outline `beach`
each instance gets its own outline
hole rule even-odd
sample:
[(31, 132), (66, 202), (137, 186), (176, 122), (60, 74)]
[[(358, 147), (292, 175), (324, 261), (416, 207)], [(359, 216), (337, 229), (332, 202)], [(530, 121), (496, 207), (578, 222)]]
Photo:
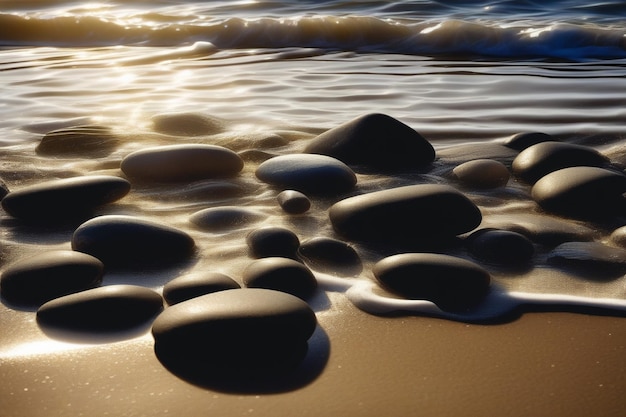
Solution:
[[(624, 171), (626, 28), (622, 2), (609, 2), (603, 7), (567, 8), (568, 2), (513, 8), (474, 1), (455, 8), (434, 2), (401, 6), (377, 1), (367, 5), (244, 2), (240, 3), (163, 2), (153, 5), (44, 3), (27, 8), (9, 1), (0, 15), (0, 59), (3, 117), (0, 121), (1, 177), (7, 190), (0, 216), (2, 247), (2, 304), (0, 308), (0, 406), (5, 416), (158, 415), (410, 415), (621, 416), (626, 406), (625, 331)], [(301, 340), (287, 331), (278, 342), (306, 346), (301, 361), (287, 371), (266, 366), (250, 380), (227, 374), (227, 381), (211, 377), (213, 363), (202, 365), (201, 353), (170, 341), (167, 326), (152, 328), (174, 305), (167, 284), (180, 277), (218, 274), (237, 287), (252, 287), (265, 278), (250, 270), (269, 246), (251, 241), (250, 234), (271, 228), (297, 240), (285, 256), (304, 277), (296, 309), (309, 309), (317, 324)], [(36, 269), (28, 259), (48, 253), (71, 257), (90, 253), (104, 262), (87, 287), (134, 286), (158, 295), (157, 308), (144, 317), (140, 307), (105, 308), (103, 329), (65, 329), (62, 321), (47, 325), (39, 309), (55, 292), (39, 282), (11, 290), (11, 277)], [(465, 274), (479, 282), (478, 301), (462, 299), (477, 287), (451, 289), (454, 300), (418, 295), (393, 281), (407, 264), (422, 269), (426, 258), (443, 275)], [(291, 210), (277, 199), (284, 189), (302, 190), (310, 206)], [(264, 336), (245, 341), (241, 356), (266, 355)], [(20, 196), (20, 190), (52, 183), (52, 197)], [(517, 133), (539, 132), (547, 147), (523, 158), (538, 136), (514, 139)], [(129, 318), (136, 312), (138, 324), (107, 329), (106, 317)], [(484, 168), (464, 176), (458, 167), (478, 159)], [(345, 149), (326, 145), (350, 136), (351, 129), (359, 133)], [(181, 335), (201, 345), (206, 340), (190, 331)], [(198, 369), (177, 360), (192, 355)], [(41, 285), (44, 300), (30, 301)], [(480, 176), (488, 167), (501, 175)], [(358, 141), (371, 132), (372, 145)], [(583, 186), (565, 184), (580, 177)], [(84, 262), (99, 269), (98, 259)]]

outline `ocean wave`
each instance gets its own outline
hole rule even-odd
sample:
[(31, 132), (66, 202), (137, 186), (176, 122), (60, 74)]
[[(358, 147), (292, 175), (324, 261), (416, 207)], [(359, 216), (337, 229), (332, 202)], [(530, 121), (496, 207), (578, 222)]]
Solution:
[(252, 19), (230, 18), (219, 21), (183, 22), (179, 19), (151, 13), (122, 22), (91, 16), (60, 16), (49, 18), (41, 18), (11, 14), (0, 14), (0, 46), (58, 46), (62, 47), (123, 45), (180, 46), (197, 42), (209, 42), (220, 49), (263, 48), (281, 48), (296, 47), (346, 51), (434, 56), (548, 59), (583, 60), (596, 59), (621, 59), (626, 57), (626, 32), (623, 28), (566, 23), (554, 23), (542, 25), (485, 23), (460, 20), (429, 20), (417, 22), (355, 16), (311, 16), (292, 18), (264, 18)]

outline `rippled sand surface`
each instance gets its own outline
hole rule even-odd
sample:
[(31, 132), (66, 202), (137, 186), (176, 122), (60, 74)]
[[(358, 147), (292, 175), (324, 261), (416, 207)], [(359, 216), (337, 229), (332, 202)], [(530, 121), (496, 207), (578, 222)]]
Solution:
[[(622, 60), (595, 62), (476, 61), (433, 59), (415, 56), (342, 53), (324, 53), (314, 48), (223, 51), (201, 42), (185, 47), (30, 48), (0, 51), (3, 92), (3, 117), (0, 121), (0, 176), (11, 190), (46, 180), (92, 174), (122, 175), (119, 162), (130, 152), (152, 146), (186, 143), (218, 144), (239, 152), (246, 164), (236, 178), (218, 182), (231, 191), (206, 196), (200, 184), (177, 185), (134, 182), (130, 195), (96, 214), (130, 214), (161, 221), (191, 233), (200, 250), (190, 263), (165, 270), (105, 275), (104, 284), (137, 283), (161, 291), (163, 284), (183, 273), (208, 267), (238, 279), (250, 261), (244, 237), (251, 231), (267, 224), (293, 229), (303, 241), (316, 235), (336, 237), (326, 215), (333, 198), (314, 198), (312, 209), (304, 216), (286, 216), (276, 204), (276, 191), (253, 176), (260, 161), (270, 156), (301, 152), (315, 135), (363, 114), (382, 111), (420, 131), (448, 161), (421, 175), (358, 174), (357, 193), (422, 182), (448, 182), (447, 169), (472, 155), (453, 152), (464, 144), (488, 150), (518, 131), (541, 131), (567, 142), (591, 146), (619, 164), (626, 163), (624, 148), (626, 84), (622, 83), (626, 62)], [(0, 305), (0, 375), (3, 381), (0, 399), (3, 415), (159, 415), (163, 414), (276, 415), (411, 415), (418, 413), (441, 415), (619, 415), (626, 409), (623, 352), (626, 341), (622, 313), (530, 313), (502, 324), (469, 324), (417, 315), (381, 317), (356, 309), (337, 281), (319, 273), (320, 290), (311, 302), (320, 325), (310, 342), (312, 374), (276, 392), (238, 393), (193, 384), (169, 372), (156, 359), (148, 330), (76, 340), (44, 335), (35, 322), (33, 312)], [(545, 252), (538, 253), (533, 267), (522, 271), (489, 269), (497, 283), (510, 290), (624, 299), (624, 277), (599, 281), (546, 266)], [(3, 265), (48, 249), (68, 249), (73, 228), (25, 225), (1, 213)], [(506, 188), (490, 192), (467, 192), (489, 221), (520, 222), (520, 217), (539, 210), (523, 196), (527, 186), (512, 178)], [(114, 144), (67, 154), (35, 152), (45, 132), (78, 125), (106, 126), (115, 138)], [(189, 226), (188, 215), (205, 207), (239, 205), (261, 213), (259, 221), (222, 231), (201, 231)], [(355, 244), (365, 264), (359, 280), (372, 280), (371, 267), (383, 254)], [(568, 219), (573, 227), (589, 228), (594, 240), (606, 242), (612, 228)]]

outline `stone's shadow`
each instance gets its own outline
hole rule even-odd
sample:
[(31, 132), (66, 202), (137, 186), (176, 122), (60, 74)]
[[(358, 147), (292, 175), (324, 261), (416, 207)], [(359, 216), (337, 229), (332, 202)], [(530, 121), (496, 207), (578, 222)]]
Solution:
[(21, 302), (9, 300), (0, 292), (0, 302), (6, 307), (13, 310), (24, 312), (30, 312), (35, 313), (41, 304), (26, 302)]
[(218, 356), (207, 352), (203, 355), (187, 353), (184, 348), (172, 349), (155, 344), (155, 353), (162, 365), (169, 371), (178, 377), (199, 387), (221, 392), (240, 394), (271, 394), (292, 391), (308, 385), (322, 373), (330, 357), (330, 341), (325, 331), (319, 325), (307, 343), (272, 352), (255, 353), (255, 346), (248, 346), (229, 352), (221, 351)]

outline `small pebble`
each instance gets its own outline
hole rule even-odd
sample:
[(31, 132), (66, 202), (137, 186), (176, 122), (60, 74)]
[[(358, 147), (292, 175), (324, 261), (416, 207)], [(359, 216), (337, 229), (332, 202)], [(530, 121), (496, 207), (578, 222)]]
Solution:
[(221, 272), (196, 272), (177, 277), (166, 284), (163, 289), (163, 296), (169, 305), (171, 305), (203, 295), (223, 290), (240, 288), (240, 285), (230, 277), (222, 273)]
[(92, 289), (60, 297), (43, 304), (37, 311), (37, 321), (39, 325), (48, 326), (68, 330), (91, 331), (113, 331), (133, 328), (147, 322), (158, 314), (163, 309), (163, 301), (161, 296), (153, 290), (144, 287), (132, 285), (111, 285)]
[(280, 206), (286, 213), (293, 214), (302, 214), (308, 211), (311, 206), (311, 202), (308, 197), (304, 194), (298, 191), (294, 190), (285, 190), (278, 194), (277, 199)]
[(463, 163), (454, 168), (452, 172), (455, 176), (462, 184), (470, 187), (483, 188), (494, 188), (506, 185), (510, 176), (509, 172), (505, 165), (498, 161), (490, 159), (478, 159)]
[(66, 250), (56, 250), (54, 251), (45, 251), (34, 256), (19, 260), (7, 266), (3, 271), (0, 280), (0, 287), (2, 295), (7, 301), (17, 304), (40, 305), (55, 298), (96, 287), (101, 284), (104, 271), (104, 264), (96, 258), (84, 253)]
[(258, 259), (247, 266), (243, 273), (243, 281), (246, 287), (253, 288), (263, 288), (281, 291), (291, 294), (303, 299), (309, 298), (315, 291), (317, 287), (317, 282), (313, 274), (307, 267), (295, 260), (286, 258), (275, 257)]
[(288, 229), (282, 227), (272, 226), (257, 229), (249, 233), (246, 238), (250, 256), (256, 258), (277, 257), (292, 258), (296, 259), (296, 253), (300, 244), (299, 239), (295, 233)]

